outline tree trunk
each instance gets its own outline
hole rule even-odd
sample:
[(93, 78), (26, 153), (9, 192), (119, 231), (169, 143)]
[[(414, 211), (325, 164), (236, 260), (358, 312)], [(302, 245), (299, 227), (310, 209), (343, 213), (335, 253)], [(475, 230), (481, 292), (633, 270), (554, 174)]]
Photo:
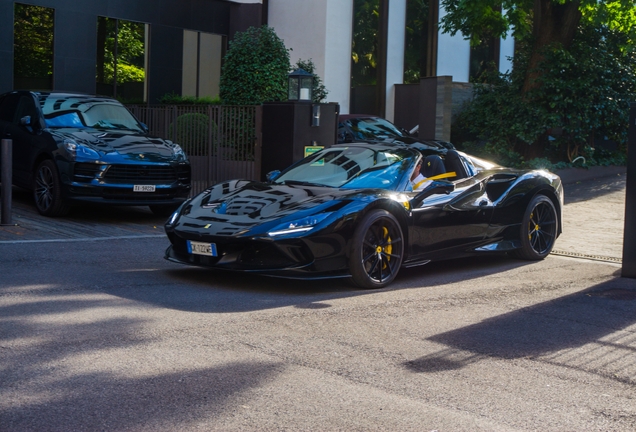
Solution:
[(551, 0), (534, 0), (533, 41), (533, 45), (523, 88), (524, 95), (529, 91), (539, 86), (537, 80), (541, 75), (541, 71), (537, 68), (543, 59), (543, 50), (548, 46), (554, 43), (560, 44), (567, 49), (572, 43), (582, 16), (580, 10), (580, 0), (574, 0), (568, 1), (564, 4), (559, 4)]
[[(542, 76), (543, 71), (539, 67), (544, 59), (543, 53), (544, 49), (552, 44), (559, 44), (567, 49), (571, 46), (581, 19), (580, 0), (570, 0), (563, 4), (559, 4), (552, 0), (534, 0), (533, 41), (532, 49), (521, 94), (528, 103), (532, 103), (531, 99), (527, 96), (528, 92), (540, 86), (538, 79)], [(539, 139), (532, 145), (521, 143), (515, 144), (515, 151), (528, 160), (544, 156), (544, 149), (547, 141), (545, 136)]]

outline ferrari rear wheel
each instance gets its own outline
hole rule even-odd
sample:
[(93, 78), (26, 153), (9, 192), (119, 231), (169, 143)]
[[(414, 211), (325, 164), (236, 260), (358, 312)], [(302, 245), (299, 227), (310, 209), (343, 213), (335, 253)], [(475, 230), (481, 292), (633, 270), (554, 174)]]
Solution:
[(527, 208), (522, 221), (521, 228), (521, 243), (522, 247), (514, 252), (514, 255), (520, 258), (528, 260), (540, 260), (545, 258), (551, 251), (553, 247), (557, 236), (558, 228), (558, 220), (556, 208), (551, 200), (544, 195), (537, 195), (531, 201)]
[(55, 217), (56, 216), (62, 216), (68, 213), (70, 207), (66, 201), (62, 198), (61, 184), (55, 163), (51, 160), (44, 160), (38, 166), (34, 174), (34, 186), (33, 190), (36, 207), (39, 213), (45, 216)]
[(377, 209), (371, 212), (364, 217), (354, 233), (351, 254), (349, 260), (352, 282), (356, 285), (363, 288), (381, 288), (392, 282), (397, 275), (402, 263), (404, 248), (403, 234), (399, 222), (389, 211)]

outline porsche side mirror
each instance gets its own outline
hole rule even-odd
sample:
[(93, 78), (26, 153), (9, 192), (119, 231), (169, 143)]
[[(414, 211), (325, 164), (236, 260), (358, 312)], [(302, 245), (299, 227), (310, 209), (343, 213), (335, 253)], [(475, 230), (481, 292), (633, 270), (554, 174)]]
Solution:
[(20, 119), (20, 124), (24, 126), (31, 126), (31, 116), (25, 116)]
[(280, 170), (275, 170), (266, 174), (266, 178), (267, 182), (273, 182), (273, 181), (280, 176), (281, 172)]
[(33, 120), (32, 116), (27, 115), (21, 118), (20, 119), (20, 125), (25, 127), (30, 133), (39, 133), (41, 128), (38, 122)]
[(410, 202), (412, 208), (418, 207), (421, 202), (428, 197), (433, 195), (444, 194), (449, 194), (455, 190), (455, 185), (447, 181), (433, 181), (430, 185), (416, 195)]

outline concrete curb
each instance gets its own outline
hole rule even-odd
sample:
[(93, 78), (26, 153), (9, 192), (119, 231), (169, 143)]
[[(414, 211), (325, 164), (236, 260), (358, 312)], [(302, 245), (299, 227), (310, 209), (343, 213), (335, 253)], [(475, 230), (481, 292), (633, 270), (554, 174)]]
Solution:
[(595, 167), (583, 168), (570, 168), (554, 171), (555, 174), (559, 175), (564, 185), (571, 184), (583, 181), (606, 177), (626, 174), (626, 166), (593, 166)]

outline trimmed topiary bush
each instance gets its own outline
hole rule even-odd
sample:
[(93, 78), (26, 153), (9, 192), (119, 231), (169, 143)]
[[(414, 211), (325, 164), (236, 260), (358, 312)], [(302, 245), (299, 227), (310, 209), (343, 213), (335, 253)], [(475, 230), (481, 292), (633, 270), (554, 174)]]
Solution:
[(283, 42), (275, 33), (273, 29), (267, 26), (256, 28), (251, 26), (246, 32), (237, 32), (234, 38), (230, 43), (228, 51), (224, 59), (220, 83), (220, 96), (224, 104), (233, 105), (255, 105), (271, 101), (282, 101), (287, 99), (287, 84), (290, 67), (289, 53)]
[[(176, 133), (175, 142), (180, 145), (188, 156), (204, 156), (208, 155), (208, 149), (210, 148), (209, 137), (210, 126), (216, 130), (216, 125), (207, 115), (200, 113), (187, 113), (177, 117), (176, 122)], [(170, 124), (169, 129), (169, 137), (174, 137), (174, 124)]]

